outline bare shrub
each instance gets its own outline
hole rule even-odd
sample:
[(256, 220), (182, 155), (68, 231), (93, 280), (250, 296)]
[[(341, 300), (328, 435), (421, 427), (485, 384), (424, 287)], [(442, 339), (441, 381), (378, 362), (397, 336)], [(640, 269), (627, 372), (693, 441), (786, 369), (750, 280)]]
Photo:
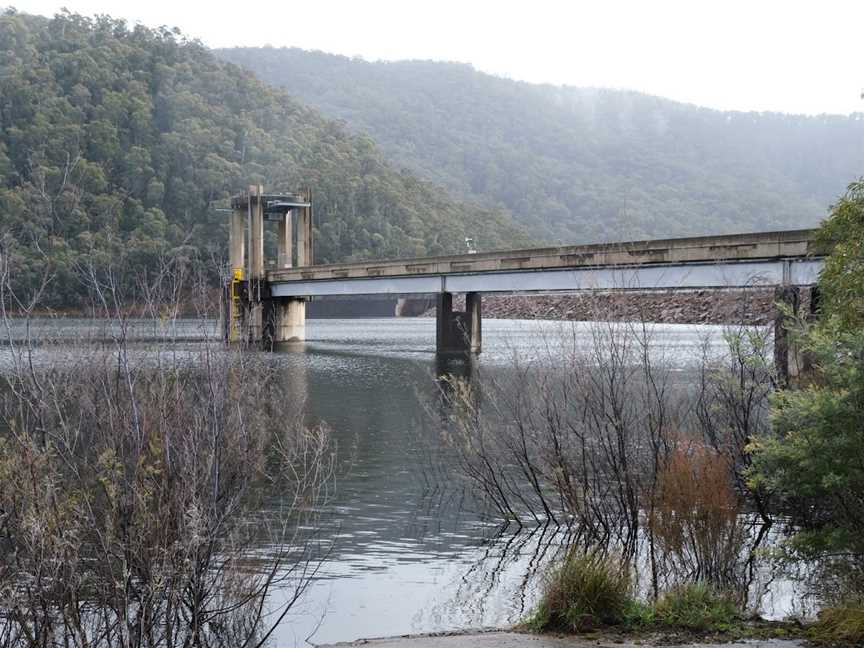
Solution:
[[(521, 524), (523, 519), (579, 524), (601, 536), (615, 535), (632, 544), (642, 511), (646, 506), (644, 493), (650, 493), (657, 464), (669, 449), (668, 430), (678, 430), (685, 412), (670, 385), (671, 370), (654, 356), (650, 329), (599, 323), (588, 328), (589, 342), (586, 347), (573, 328), (572, 337), (547, 339), (544, 351), (527, 362), (515, 355), (505, 377), (481, 372), (473, 383), (456, 378), (448, 380), (447, 394), (452, 404), (450, 425), (445, 428), (445, 439), (457, 452), (461, 474), (481, 490), (507, 519)], [(475, 387), (482, 382), (482, 395)]]
[(667, 585), (689, 580), (708, 580), (737, 591), (746, 589), (750, 532), (743, 513), (751, 501), (767, 519), (766, 503), (748, 490), (742, 478), (748, 462), (745, 447), (752, 435), (766, 424), (767, 397), (773, 385), (767, 332), (742, 326), (724, 331), (725, 354), (707, 346), (700, 366), (681, 372), (671, 360), (653, 328), (645, 324), (597, 323), (562, 326), (557, 335), (535, 337), (541, 349), (531, 356), (515, 354), (503, 372), (478, 368), (470, 381), (452, 377), (444, 381), (451, 414), (444, 431), (445, 441), (455, 450), (457, 473), (487, 497), (506, 522), (575, 526), (580, 542), (611, 550), (649, 573), (648, 588), (656, 599)]
[(765, 498), (765, 493), (749, 488), (745, 475), (752, 461), (746, 448), (754, 438), (768, 432), (768, 418), (769, 396), (776, 386), (776, 373), (773, 363), (769, 330), (754, 327), (729, 327), (723, 334), (728, 352), (719, 357), (704, 356), (700, 366), (700, 381), (696, 409), (700, 430), (705, 440), (719, 453), (727, 457), (737, 489), (750, 497), (764, 521), (770, 522), (769, 504)]
[(660, 467), (649, 518), (650, 529), (660, 550), (661, 559), (675, 564), (667, 570), (686, 580), (706, 580), (717, 583), (726, 583), (735, 580), (739, 558), (746, 534), (742, 523), (739, 497), (731, 481), (730, 458), (700, 444), (682, 444), (673, 450)]
[[(315, 530), (315, 506), (325, 497), (333, 468), (334, 450), (326, 428), (304, 428), (301, 407), (281, 393), (278, 368), (259, 356), (229, 348), (208, 337), (211, 324), (201, 319), (202, 341), (182, 346), (166, 335), (157, 346), (141, 347), (130, 339), (129, 282), (118, 282), (113, 271), (82, 270), (82, 278), (92, 290), (93, 311), (106, 317), (111, 338), (100, 345), (91, 340), (67, 341), (58, 346), (36, 346), (31, 339), (16, 339), (22, 312), (16, 305), (30, 302), (2, 287), (3, 318), (8, 335), (0, 392), (0, 646), (67, 647), (261, 646), (307, 586), (320, 561)], [(180, 306), (166, 297), (198, 292), (195, 275), (175, 259), (137, 290), (139, 313), (176, 317)], [(255, 514), (266, 501), (278, 509), (281, 522), (268, 522)], [(277, 587), (284, 591), (285, 604), (274, 605), (268, 595)]]

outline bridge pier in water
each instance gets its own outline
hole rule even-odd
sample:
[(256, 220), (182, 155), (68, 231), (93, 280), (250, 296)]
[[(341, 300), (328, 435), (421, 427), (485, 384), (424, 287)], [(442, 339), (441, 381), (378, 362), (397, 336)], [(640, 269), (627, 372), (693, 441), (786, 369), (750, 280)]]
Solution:
[(812, 369), (812, 356), (802, 351), (789, 329), (794, 323), (796, 318), (802, 318), (806, 321), (813, 321), (818, 317), (819, 295), (818, 286), (814, 285), (809, 288), (809, 299), (806, 310), (802, 313), (802, 291), (800, 286), (790, 285), (783, 285), (775, 288), (775, 301), (779, 309), (774, 321), (774, 363), (779, 385), (784, 386), (804, 375)]
[(306, 300), (302, 298), (280, 298), (275, 301), (275, 329), (272, 346), (277, 347), (305, 341)]
[(436, 307), (436, 353), (440, 356), (467, 356), (471, 354), (480, 354), (482, 346), (482, 316), (481, 307), (482, 301), (481, 294), (477, 292), (466, 293), (466, 308), (465, 312), (453, 310), (453, 294), (449, 292), (438, 293)]

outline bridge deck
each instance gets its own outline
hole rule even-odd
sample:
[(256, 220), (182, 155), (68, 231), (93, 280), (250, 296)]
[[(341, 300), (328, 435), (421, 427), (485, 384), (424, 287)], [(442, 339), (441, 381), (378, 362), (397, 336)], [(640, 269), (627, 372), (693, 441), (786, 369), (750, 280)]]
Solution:
[(785, 231), (545, 248), (424, 258), (321, 265), (268, 272), (274, 296), (314, 296), (358, 294), (406, 294), (452, 292), (525, 292), (600, 289), (658, 289), (792, 284), (805, 285), (815, 283), (822, 262), (814, 242), (814, 230)]

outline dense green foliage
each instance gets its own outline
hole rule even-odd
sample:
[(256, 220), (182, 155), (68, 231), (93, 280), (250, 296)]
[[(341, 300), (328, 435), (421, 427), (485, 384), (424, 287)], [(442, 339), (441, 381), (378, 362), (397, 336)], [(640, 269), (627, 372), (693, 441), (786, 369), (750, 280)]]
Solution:
[(51, 20), (8, 12), (0, 15), (0, 229), (6, 242), (13, 241), (17, 286), (31, 287), (48, 263), (54, 277), (46, 297), (54, 305), (74, 305), (81, 292), (77, 269), (95, 259), (126, 259), (136, 270), (153, 269), (159, 257), (176, 254), (224, 257), (227, 234), (227, 217), (213, 209), (246, 185), (261, 182), (272, 191), (312, 186), (316, 202), (316, 260), (322, 262), (369, 257), (414, 256), (464, 250), (464, 235), (478, 236), (489, 246), (507, 246), (529, 242), (501, 213), (456, 204), (440, 191), (390, 167), (369, 137), (356, 136), (236, 67), (219, 60), (202, 45), (166, 29), (128, 28), (123, 22), (104, 17), (92, 19), (64, 12)]
[(419, 61), (376, 63), (296, 49), (223, 49), (217, 54), (257, 72), (263, 79), (285, 86), (293, 96), (375, 139), (393, 160), (448, 188), (484, 204), (503, 206), (540, 236), (564, 242), (577, 242), (815, 227), (831, 200), (864, 165), (864, 121), (862, 115), (813, 117), (715, 111), (632, 92), (533, 85), (482, 74), (465, 65)]
[(848, 551), (864, 556), (864, 427), (860, 424), (864, 418), (864, 335), (831, 333), (818, 328), (808, 333), (805, 342), (817, 361), (818, 371), (813, 382), (804, 388), (784, 390), (775, 394), (772, 403), (773, 435), (761, 438), (753, 444), (753, 466), (751, 476), (754, 485), (780, 496), (789, 506), (803, 529), (794, 539), (795, 547), (808, 553), (829, 553)]
[(820, 234), (829, 254), (819, 284), (823, 296), (819, 322), (798, 332), (800, 342), (815, 362), (815, 370), (804, 386), (775, 393), (772, 402), (773, 433), (752, 443), (753, 464), (750, 478), (754, 485), (776, 494), (788, 505), (803, 528), (794, 538), (794, 547), (807, 553), (824, 554), (848, 552), (864, 558), (864, 380), (864, 291), (861, 284), (864, 274), (864, 185), (859, 182), (852, 185), (823, 224)]
[(830, 317), (832, 325), (850, 331), (861, 328), (864, 323), (864, 180), (859, 180), (851, 185), (833, 208), (830, 216), (823, 224), (819, 233), (821, 245), (830, 252), (820, 278), (823, 314)]

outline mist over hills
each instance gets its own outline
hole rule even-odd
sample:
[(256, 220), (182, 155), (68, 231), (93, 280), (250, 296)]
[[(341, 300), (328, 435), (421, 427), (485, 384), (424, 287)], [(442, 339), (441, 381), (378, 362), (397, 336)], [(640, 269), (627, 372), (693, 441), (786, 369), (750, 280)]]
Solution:
[(15, 260), (17, 288), (35, 289), (46, 267), (52, 276), (44, 302), (55, 305), (77, 305), (82, 298), (79, 270), (93, 263), (124, 265), (134, 273), (157, 271), (164, 258), (224, 258), (227, 253), (227, 216), (216, 211), (230, 195), (258, 181), (271, 190), (311, 186), (315, 192), (316, 260), (322, 262), (378, 257), (423, 256), (464, 250), (464, 236), (479, 236), (492, 247), (524, 245), (532, 242), (502, 211), (457, 203), (444, 191), (390, 165), (376, 144), (365, 136), (355, 134), (235, 66), (217, 59), (210, 50), (172, 30), (130, 26), (106, 16), (91, 18), (64, 12), (51, 19), (0, 10), (0, 235), (5, 253)]
[(250, 69), (266, 81), (283, 86), (294, 97), (375, 140), (391, 160), (477, 204), (504, 209), (539, 238), (559, 242), (582, 242), (798, 228), (817, 225), (830, 205), (864, 169), (864, 116), (805, 116), (764, 113), (722, 112), (628, 91), (558, 87), (517, 82), (478, 72), (468, 65), (425, 61), (373, 62), (298, 49), (265, 47), (216, 50), (219, 57)]
[(861, 115), (812, 117), (718, 112), (631, 92), (532, 85), (486, 75), (460, 64), (423, 62), (375, 63), (295, 49), (239, 49), (212, 51), (174, 31), (133, 26), (109, 17), (86, 18), (66, 11), (51, 19), (0, 10), (0, 233), (7, 253), (16, 259), (19, 286), (36, 286), (45, 266), (53, 274), (47, 297), (51, 304), (74, 304), (82, 295), (76, 272), (85, 263), (119, 261), (138, 271), (154, 270), (165, 257), (224, 257), (228, 220), (217, 210), (231, 194), (256, 181), (270, 188), (313, 187), (316, 201), (316, 260), (320, 262), (443, 254), (464, 250), (464, 237), (473, 236), (484, 250), (552, 242), (582, 242), (815, 226), (844, 187), (864, 170), (864, 122)]

